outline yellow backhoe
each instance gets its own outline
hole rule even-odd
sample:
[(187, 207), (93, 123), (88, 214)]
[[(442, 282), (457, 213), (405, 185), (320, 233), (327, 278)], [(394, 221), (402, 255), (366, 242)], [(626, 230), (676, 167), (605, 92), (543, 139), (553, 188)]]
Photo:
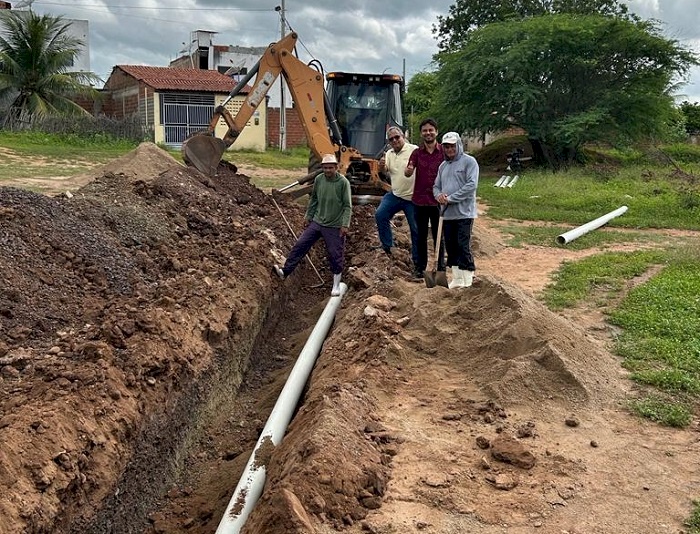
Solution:
[[(318, 173), (318, 164), (324, 154), (335, 153), (339, 163), (339, 169), (350, 181), (354, 195), (367, 197), (380, 196), (390, 189), (390, 184), (378, 171), (378, 159), (386, 148), (386, 131), (388, 127), (402, 124), (401, 103), (404, 82), (400, 76), (391, 74), (369, 74), (334, 72), (328, 74), (326, 89), (322, 72), (302, 62), (294, 53), (298, 35), (291, 33), (279, 41), (270, 45), (257, 63), (235, 87), (221, 105), (217, 106), (207, 130), (194, 134), (183, 142), (182, 152), (185, 162), (211, 177), (215, 174), (224, 153), (236, 140), (279, 76), (283, 76), (291, 94), (311, 152), (308, 175), (280, 190), (297, 197), (308, 193), (311, 186), (297, 188), (312, 181)], [(250, 83), (254, 76), (254, 80), (238, 112), (233, 117), (226, 105)], [(215, 129), (220, 119), (225, 120), (228, 130), (223, 139), (216, 138)]]

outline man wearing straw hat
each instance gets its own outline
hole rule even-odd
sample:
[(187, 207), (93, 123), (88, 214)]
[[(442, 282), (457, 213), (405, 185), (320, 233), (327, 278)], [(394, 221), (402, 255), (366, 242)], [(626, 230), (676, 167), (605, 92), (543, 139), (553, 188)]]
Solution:
[(325, 154), (322, 159), (321, 165), (323, 173), (316, 176), (305, 216), (307, 225), (287, 256), (284, 266), (274, 265), (274, 271), (280, 279), (285, 279), (290, 275), (316, 242), (322, 237), (325, 243), (333, 279), (332, 296), (340, 296), (340, 283), (344, 266), (345, 240), (350, 224), (352, 208), (350, 182), (337, 171), (338, 163), (335, 154)]

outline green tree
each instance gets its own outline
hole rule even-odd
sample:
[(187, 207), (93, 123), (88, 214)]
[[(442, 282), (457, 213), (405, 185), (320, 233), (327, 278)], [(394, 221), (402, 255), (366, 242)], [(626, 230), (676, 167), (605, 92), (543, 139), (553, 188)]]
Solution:
[(698, 135), (700, 132), (700, 105), (696, 102), (691, 104), (689, 101), (683, 101), (679, 108), (684, 117), (686, 130), (689, 135)]
[(527, 17), (540, 16), (548, 14), (571, 14), (582, 15), (597, 14), (638, 20), (637, 15), (629, 14), (627, 6), (615, 0), (457, 0), (449, 9), (449, 14), (445, 16), (438, 16), (438, 23), (433, 28), (433, 32), (436, 36), (440, 51), (453, 51), (462, 47), (470, 38), (472, 31), (491, 23), (519, 20)]
[(602, 16), (547, 15), (509, 22), (490, 24), (474, 32), (468, 43), (459, 51), (441, 56), (440, 81), (436, 105), (445, 114), (449, 114), (459, 130), (475, 132), (498, 132), (512, 126), (520, 127), (527, 132), (537, 158), (557, 167), (575, 159), (582, 144), (589, 141), (624, 137), (632, 139), (662, 135), (669, 121), (676, 117), (671, 91), (676, 76), (683, 77), (699, 60), (694, 53), (681, 47), (678, 42), (664, 38), (654, 21), (634, 21)]
[(60, 17), (36, 14), (32, 11), (0, 11), (0, 26), (4, 30), (0, 39), (0, 102), (10, 103), (5, 123), (27, 117), (39, 117), (56, 114), (88, 114), (70, 98), (80, 94), (91, 94), (95, 91), (87, 84), (99, 82), (99, 78), (92, 73), (80, 72), (66, 72), (78, 54), (82, 41), (68, 34), (69, 24)]
[(433, 115), (433, 102), (438, 82), (437, 72), (422, 71), (413, 75), (407, 85), (404, 100), (404, 107), (408, 117), (408, 125), (411, 135), (412, 142), (416, 143), (419, 139), (419, 125), (422, 120)]

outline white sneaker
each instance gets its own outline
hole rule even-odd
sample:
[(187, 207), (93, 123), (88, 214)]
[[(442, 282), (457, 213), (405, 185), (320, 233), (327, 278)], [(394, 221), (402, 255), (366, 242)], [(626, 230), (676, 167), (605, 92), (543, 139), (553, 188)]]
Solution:
[(331, 296), (340, 296), (341, 292), (340, 288), (340, 284), (342, 275), (342, 273), (338, 273), (340, 274), (334, 274), (333, 277), (333, 285), (331, 293)]
[(283, 280), (285, 279), (285, 275), (283, 271), (279, 266), (279, 265), (276, 264), (273, 266), (275, 274), (281, 279)]

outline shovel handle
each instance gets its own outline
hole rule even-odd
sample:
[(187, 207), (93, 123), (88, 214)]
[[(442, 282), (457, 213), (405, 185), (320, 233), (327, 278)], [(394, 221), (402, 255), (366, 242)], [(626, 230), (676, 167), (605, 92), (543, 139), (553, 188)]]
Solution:
[(440, 205), (440, 215), (438, 225), (437, 235), (435, 245), (433, 263), (433, 271), (437, 271), (438, 262), (438, 258), (442, 237), (444, 214), (447, 206)]

